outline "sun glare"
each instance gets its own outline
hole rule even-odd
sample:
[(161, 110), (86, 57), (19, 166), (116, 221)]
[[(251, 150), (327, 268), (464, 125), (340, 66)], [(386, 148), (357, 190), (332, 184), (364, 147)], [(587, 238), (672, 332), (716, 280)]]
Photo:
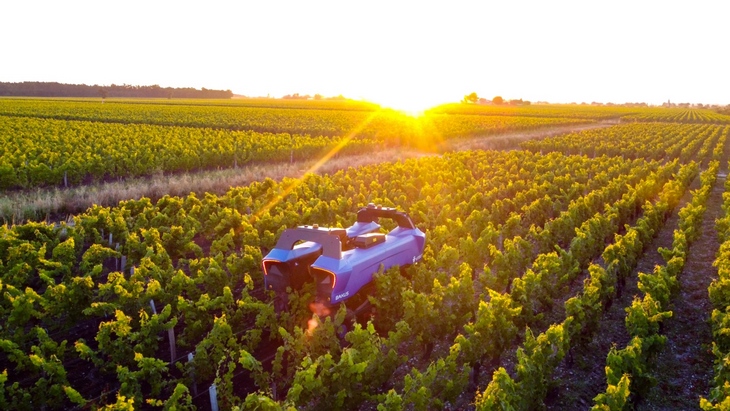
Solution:
[(423, 100), (417, 96), (390, 96), (385, 98), (374, 99), (373, 101), (379, 104), (384, 108), (389, 108), (414, 117), (422, 116), (425, 111), (436, 105), (432, 102)]

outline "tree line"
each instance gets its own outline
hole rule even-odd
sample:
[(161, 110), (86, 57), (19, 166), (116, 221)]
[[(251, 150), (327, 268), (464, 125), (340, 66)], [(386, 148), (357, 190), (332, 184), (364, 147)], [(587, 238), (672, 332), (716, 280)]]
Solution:
[(141, 98), (195, 98), (218, 99), (230, 99), (233, 95), (232, 90), (217, 90), (203, 88), (199, 90), (191, 87), (183, 88), (160, 87), (159, 85), (143, 86), (125, 85), (114, 85), (107, 86), (76, 84), (66, 84), (54, 82), (22, 82), (18, 83), (0, 82), (0, 96), (52, 97), (99, 97), (103, 98), (112, 97)]

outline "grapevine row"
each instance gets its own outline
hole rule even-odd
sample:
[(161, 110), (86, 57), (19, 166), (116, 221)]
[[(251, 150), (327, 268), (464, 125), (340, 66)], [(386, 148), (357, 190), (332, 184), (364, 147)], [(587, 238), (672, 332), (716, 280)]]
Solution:
[(695, 123), (730, 124), (730, 116), (718, 113), (714, 111), (706, 109), (661, 109), (657, 108), (643, 111), (644, 112), (631, 114), (622, 117), (622, 121), (633, 122), (662, 122), (685, 123)]
[(592, 156), (608, 155), (613, 156), (622, 156), (626, 158), (645, 158), (657, 160), (679, 158), (683, 163), (695, 159), (702, 160), (707, 151), (698, 153), (702, 147), (714, 147), (713, 141), (720, 136), (725, 139), (730, 130), (730, 126), (704, 125), (646, 124), (626, 124), (610, 128), (584, 131), (550, 138), (539, 141), (528, 141), (521, 144), (522, 148), (535, 152), (545, 152), (558, 151), (567, 154), (586, 154)]
[(644, 215), (622, 236), (618, 236), (615, 242), (606, 248), (603, 255), (605, 268), (592, 263), (588, 269), (589, 276), (580, 295), (569, 299), (565, 302), (566, 318), (561, 324), (551, 326), (537, 337), (528, 329), (523, 347), (518, 349), (517, 378), (513, 379), (503, 367), (497, 370), (487, 388), (477, 396), (477, 409), (503, 409), (508, 406), (514, 409), (533, 409), (541, 404), (547, 392), (547, 384), (550, 376), (571, 346), (590, 339), (592, 334), (596, 331), (598, 322), (605, 306), (614, 298), (616, 287), (630, 274), (637, 259), (658, 228), (663, 224), (669, 212), (677, 203), (697, 171), (696, 163), (691, 163), (680, 170), (676, 179), (666, 183), (656, 204), (646, 203), (644, 207)]
[[(498, 153), (463, 153), (344, 171), (331, 176), (307, 176), (301, 180), (265, 181), (232, 190), (224, 196), (165, 197), (153, 205), (148, 199), (126, 201), (113, 208), (95, 207), (75, 219), (73, 226), (35, 223), (1, 229), (0, 259), (3, 265), (1, 316), (8, 319), (0, 337), (9, 359), (0, 365), (13, 404), (22, 409), (32, 398), (61, 407), (103, 394), (101, 387), (75, 391), (86, 383), (65, 370), (91, 367), (110, 385), (119, 388), (119, 401), (184, 403), (196, 382), (217, 381), (223, 401), (236, 402), (232, 379), (242, 368), (251, 372), (262, 390), (270, 389), (272, 377), (291, 382), (291, 400), (304, 407), (313, 400), (305, 396), (313, 369), (340, 368), (338, 375), (372, 375), (367, 388), (343, 387), (336, 392), (361, 392), (360, 401), (379, 399), (379, 382), (401, 369), (402, 385), (396, 377), (397, 390), (387, 394), (391, 401), (423, 402), (422, 388), (431, 390), (435, 402), (452, 397), (462, 378), (447, 386), (439, 375), (463, 375), (465, 357), (459, 352), (445, 354), (437, 342), (449, 339), (481, 311), (477, 297), (499, 301), (484, 285), (525, 296), (519, 304), (530, 307), (508, 324), (530, 323), (541, 313), (542, 291), (530, 295), (532, 283), (548, 278), (554, 259), (548, 255), (533, 261), (525, 255), (549, 254), (555, 242), (587, 262), (598, 248), (595, 234), (613, 226), (613, 219), (631, 219), (642, 202), (677, 166), (676, 162), (663, 167), (640, 159), (569, 157), (560, 154)], [(428, 234), (429, 242), (423, 264), (411, 270), (412, 280), (405, 282), (397, 273), (383, 274), (379, 288), (400, 301), (401, 313), (376, 318), (373, 326), (357, 327), (344, 338), (364, 356), (340, 348), (339, 317), (323, 319), (312, 333), (301, 327), (308, 299), (306, 291), (293, 297), (291, 315), (276, 317), (261, 291), (260, 258), (284, 228), (309, 223), (348, 224), (359, 205), (377, 202), (405, 209)], [(442, 357), (424, 370), (404, 373), (399, 350), (405, 347)], [(271, 344), (283, 347), (273, 370), (265, 372), (259, 351)], [(620, 200), (628, 183), (632, 190), (617, 218), (602, 207)], [(28, 384), (52, 365), (58, 378), (34, 389)], [(692, 143), (693, 152), (708, 154), (706, 140)], [(284, 383), (271, 396), (282, 398), (290, 384)], [(195, 355), (190, 363), (177, 360), (189, 351)], [(434, 313), (432, 323), (419, 318), (423, 312)], [(168, 336), (171, 330), (178, 341), (170, 346)], [(394, 333), (389, 337), (380, 336), (383, 328)], [(525, 271), (524, 280), (511, 280)], [(534, 277), (526, 275), (532, 263)], [(111, 359), (118, 367), (104, 365)], [(283, 361), (288, 355), (299, 361)], [(310, 365), (298, 369), (305, 359)]]
[(713, 264), (717, 269), (718, 278), (714, 279), (708, 289), (709, 297), (713, 307), (710, 320), (712, 327), (712, 352), (715, 358), (714, 363), (714, 375), (711, 392), (707, 398), (700, 398), (700, 409), (708, 411), (730, 410), (730, 375), (726, 366), (730, 353), (730, 343), (728, 339), (730, 319), (728, 316), (730, 305), (730, 182), (725, 181), (722, 208), (725, 214), (716, 221), (716, 229), (721, 245)]
[[(180, 391), (168, 381), (177, 367), (167, 366), (167, 331), (175, 331), (178, 352), (193, 349), (194, 361), (182, 368), (200, 381), (210, 380), (219, 372), (218, 361), (229, 353), (253, 352), (268, 338), (278, 339), (280, 325), (293, 334), (298, 319), (275, 318), (270, 306), (249, 291), (260, 284), (260, 247), (272, 247), (278, 231), (292, 225), (325, 221), (347, 222), (357, 205), (392, 198), (430, 227), (446, 224), (451, 217), (477, 222), (484, 217), (469, 219), (474, 208), (481, 210), (485, 201), (503, 204), (490, 210), (495, 222), (544, 195), (530, 186), (556, 193), (573, 193), (558, 202), (567, 205), (573, 195), (583, 192), (582, 184), (570, 191), (572, 174), (585, 184), (594, 176), (594, 187), (640, 165), (606, 158), (601, 161), (519, 153), (458, 153), (442, 159), (425, 159), (344, 172), (329, 177), (309, 176), (302, 181), (288, 180), (278, 184), (270, 180), (233, 190), (223, 197), (163, 198), (154, 205), (144, 199), (124, 202), (114, 209), (95, 207), (76, 219), (73, 226), (32, 223), (3, 229), (0, 254), (7, 273), (3, 276), (3, 318), (8, 318), (3, 334), (5, 352), (15, 353), (8, 379), (11, 385), (19, 383), (12, 396), (20, 408), (34, 393), (17, 378), (24, 369), (32, 370), (23, 359), (40, 344), (39, 332), (46, 326), (59, 345), (44, 358), (56, 358), (65, 368), (93, 364), (105, 378), (114, 378), (122, 385), (121, 398), (157, 399), (158, 392)], [(62, 337), (74, 333), (73, 324), (91, 321), (89, 329), (72, 339)], [(156, 388), (145, 394), (141, 385), (132, 382), (142, 378), (158, 381)], [(63, 406), (62, 394), (56, 392), (47, 402)], [(109, 270), (125, 256), (126, 263), (119, 271)], [(120, 366), (112, 370), (103, 365), (108, 359)], [(100, 388), (92, 388), (84, 397), (98, 396)], [(442, 247), (443, 259), (455, 250)], [(79, 386), (62, 380), (56, 386)], [(407, 208), (408, 198), (420, 199)], [(190, 375), (180, 380), (190, 387)], [(155, 303), (157, 313), (150, 309), (150, 300)], [(434, 242), (441, 236), (431, 231)], [(535, 182), (525, 186), (528, 177)]]
[(266, 163), (318, 158), (337, 147), (337, 154), (345, 155), (372, 151), (381, 145), (370, 139), (348, 139), (193, 128), (113, 124), (26, 118), (0, 117), (0, 190), (44, 186), (74, 185), (90, 180), (97, 181), (148, 175), (158, 172), (177, 172), (216, 168), (232, 168), (253, 162)]
[(701, 188), (693, 192), (692, 201), (679, 211), (679, 228), (674, 231), (672, 249), (658, 249), (665, 261), (665, 265), (655, 267), (652, 273), (638, 273), (638, 288), (643, 294), (642, 298), (635, 297), (630, 307), (626, 307), (626, 328), (632, 340), (622, 349), (612, 348), (608, 354), (606, 369), (607, 387), (605, 392), (596, 396), (594, 410), (611, 410), (624, 409), (628, 404), (646, 395), (652, 384), (651, 363), (666, 342), (666, 337), (660, 334), (660, 325), (662, 321), (672, 316), (672, 311), (668, 311), (670, 298), (677, 290), (678, 285), (677, 276), (681, 274), (692, 242), (700, 235), (700, 228), (707, 200), (715, 183), (719, 166), (719, 161), (713, 161), (701, 175)]
[[(475, 322), (464, 326), (464, 334), (457, 337), (448, 357), (430, 365), (425, 373), (414, 371), (407, 377), (403, 397), (406, 403), (416, 403), (423, 400), (422, 393), (424, 389), (432, 396), (430, 407), (442, 406), (445, 401), (454, 401), (454, 395), (466, 389), (465, 376), (469, 374), (468, 367), (475, 367), (471, 372), (475, 381), (481, 364), (495, 364), (516, 335), (518, 328), (537, 324), (536, 320), (550, 306), (544, 303), (555, 298), (562, 285), (575, 279), (576, 275), (591, 257), (584, 248), (586, 244), (602, 244), (607, 232), (611, 231), (609, 221), (618, 217), (607, 209), (608, 216), (597, 214), (576, 228), (576, 234), (567, 252), (561, 250), (559, 255), (554, 252), (538, 256), (531, 268), (520, 278), (515, 279), (510, 294), (500, 295), (490, 290), (490, 303), (481, 302)], [(632, 209), (637, 199), (636, 193), (623, 197), (617, 209), (625, 207), (624, 211)], [(630, 212), (621, 212), (628, 219)], [(648, 180), (649, 185), (657, 184)], [(461, 370), (457, 374), (452, 370)]]
[[(529, 316), (519, 316), (519, 302), (491, 291), (486, 293), (497, 307), (498, 313), (492, 312), (492, 305), (479, 304), (477, 325), (465, 324), (466, 336), (457, 338), (455, 347), (447, 357), (434, 362), (422, 373), (415, 370), (407, 375), (403, 384), (403, 393), (389, 392), (386, 398), (379, 400), (415, 404), (417, 409), (439, 407), (464, 390), (469, 372), (468, 368), (492, 358), (498, 358), (506, 342), (510, 341), (517, 329), (516, 324), (524, 323)], [(399, 289), (401, 295), (405, 321), (397, 325), (391, 338), (401, 341), (404, 333), (415, 336), (416, 341), (423, 342), (428, 337), (431, 341), (449, 334), (454, 329), (458, 330), (476, 308), (473, 299), (465, 296), (472, 294), (472, 271), (468, 264), (462, 264), (449, 282), (443, 283), (436, 279), (432, 290), (420, 293)], [(329, 402), (340, 385), (320, 385), (321, 380), (328, 381), (335, 379), (331, 373), (341, 369), (345, 364), (332, 368), (323, 367), (322, 361), (333, 361), (329, 353), (310, 360), (304, 359), (308, 363), (294, 377), (293, 389), (287, 399), (300, 407), (341, 407), (342, 403)], [(571, 254), (564, 253), (559, 258), (554, 252), (537, 259), (532, 269), (543, 275), (541, 281), (554, 282), (559, 277), (565, 275), (562, 280), (567, 282), (578, 263), (573, 256), (581, 246), (573, 245)], [(398, 367), (397, 357), (393, 358), (393, 348), (381, 353), (381, 358), (370, 356), (369, 364), (388, 364), (387, 371)], [(361, 389), (356, 393), (348, 392), (349, 404), (358, 403), (369, 395)], [(427, 261), (422, 269), (433, 271), (439, 267), (456, 265), (439, 261), (430, 268)], [(374, 389), (383, 383), (382, 379), (362, 377)], [(394, 312), (392, 305), (397, 302), (397, 298), (388, 298), (383, 306), (391, 306), (389, 313)], [(394, 295), (390, 290), (379, 290), (379, 295)], [(627, 207), (636, 200), (635, 195), (626, 202)], [(601, 221), (605, 217), (598, 215), (591, 220)], [(391, 347), (395, 345), (386, 340), (384, 347)], [(417, 347), (410, 347), (409, 352), (418, 352)], [(390, 276), (387, 280), (394, 281), (398, 277)], [(319, 402), (312, 403), (313, 398), (320, 398)], [(519, 268), (511, 267), (514, 272), (519, 272)], [(377, 371), (382, 376), (390, 373)], [(543, 291), (551, 288), (542, 285)], [(645, 195), (652, 191), (644, 189)], [(666, 166), (670, 171), (674, 166)], [(308, 393), (305, 398), (300, 393)], [(587, 222), (586, 227), (593, 225)], [(366, 368), (362, 372), (371, 371)]]
[(343, 155), (372, 152), (387, 146), (414, 146), (431, 149), (443, 139), (477, 134), (481, 135), (579, 122), (572, 119), (433, 115), (427, 118), (417, 119), (396, 113), (347, 111), (335, 112), (320, 110), (302, 114), (297, 110), (282, 109), (283, 115), (298, 115), (307, 120), (329, 121), (326, 116), (348, 116), (352, 119), (328, 132), (309, 124), (303, 124), (299, 127), (280, 127), (285, 121), (262, 113), (260, 121), (270, 121), (279, 128), (254, 127), (246, 131), (172, 125), (126, 124), (93, 121), (74, 121), (45, 118), (0, 116), (0, 190), (49, 186), (74, 185), (86, 182), (151, 175), (157, 172), (178, 172), (219, 168), (234, 168), (250, 163), (267, 163), (321, 158), (328, 152)]

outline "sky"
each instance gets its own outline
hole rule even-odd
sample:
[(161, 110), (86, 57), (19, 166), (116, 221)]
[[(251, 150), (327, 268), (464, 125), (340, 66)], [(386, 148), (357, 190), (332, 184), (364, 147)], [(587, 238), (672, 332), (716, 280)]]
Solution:
[(152, 0), (100, 1), (24, 1), (0, 2), (0, 82), (41, 81), (103, 85), (120, 84), (221, 89), (248, 96), (280, 96), (293, 93), (365, 99), (397, 108), (414, 109), (457, 100), (474, 91), (481, 97), (565, 103), (576, 102), (622, 102), (730, 104), (730, 33), (727, 28), (729, 1), (477, 1), (218, 1), (197, 2)]

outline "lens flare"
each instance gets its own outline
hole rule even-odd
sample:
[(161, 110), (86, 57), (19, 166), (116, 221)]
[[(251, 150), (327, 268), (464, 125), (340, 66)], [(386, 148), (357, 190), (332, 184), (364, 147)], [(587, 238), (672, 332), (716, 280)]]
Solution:
[(309, 304), (309, 309), (313, 314), (312, 318), (308, 320), (308, 324), (307, 335), (312, 336), (314, 332), (321, 322), (321, 320), (319, 319), (329, 316), (331, 312), (330, 308), (324, 304), (316, 301)]
[(340, 140), (336, 146), (335, 146), (303, 173), (300, 178), (296, 179), (283, 190), (283, 192), (278, 195), (267, 204), (259, 209), (254, 215), (256, 218), (260, 217), (266, 213), (277, 204), (281, 201), (297, 187), (302, 181), (302, 177), (306, 176), (307, 174), (314, 173), (343, 148), (351, 140), (371, 122), (380, 112), (378, 111), (373, 111), (366, 119)]
[(315, 317), (312, 317), (312, 318), (308, 320), (308, 325), (307, 334), (308, 336), (312, 336), (319, 324), (319, 319)]
[(320, 302), (313, 302), (309, 304), (309, 308), (312, 313), (316, 314), (319, 318), (325, 317), (330, 315), (331, 311), (329, 307), (328, 307), (324, 304)]

